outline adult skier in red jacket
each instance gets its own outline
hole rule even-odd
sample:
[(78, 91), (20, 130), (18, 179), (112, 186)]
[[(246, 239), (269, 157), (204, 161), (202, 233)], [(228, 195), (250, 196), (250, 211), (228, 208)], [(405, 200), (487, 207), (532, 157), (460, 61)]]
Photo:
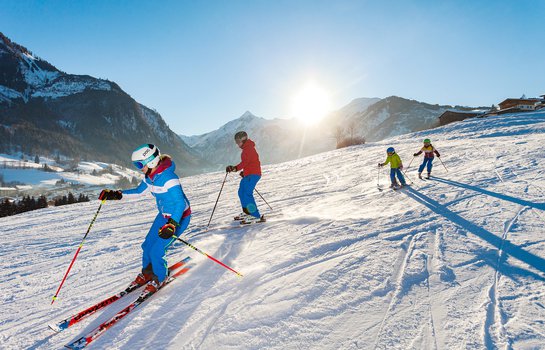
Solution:
[(226, 167), (226, 172), (234, 172), (241, 171), (242, 178), (240, 182), (238, 193), (243, 212), (234, 219), (240, 220), (242, 224), (247, 224), (265, 221), (265, 217), (260, 214), (255, 201), (253, 194), (255, 188), (262, 175), (261, 170), (261, 166), (258, 153), (255, 148), (255, 143), (250, 139), (245, 131), (240, 131), (236, 133), (234, 138), (237, 145), (242, 149), (241, 158), (241, 162), (235, 166), (231, 165)]

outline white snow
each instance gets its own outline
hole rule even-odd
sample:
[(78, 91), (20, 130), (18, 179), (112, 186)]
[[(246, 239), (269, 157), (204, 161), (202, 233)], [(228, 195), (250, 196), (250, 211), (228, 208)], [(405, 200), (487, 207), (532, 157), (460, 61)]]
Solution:
[(9, 101), (12, 99), (22, 98), (22, 97), (21, 93), (2, 85), (0, 85), (0, 102), (3, 101)]
[(32, 97), (57, 98), (71, 95), (83, 92), (86, 90), (98, 90), (109, 91), (111, 90), (111, 86), (109, 82), (103, 80), (91, 79), (87, 79), (81, 78), (75, 81), (70, 77), (65, 79), (64, 78), (55, 80), (52, 84), (46, 85), (32, 93)]
[(34, 88), (42, 86), (50, 82), (59, 77), (61, 73), (57, 71), (52, 71), (41, 69), (36, 63), (36, 61), (40, 60), (31, 55), (27, 52), (22, 52), (21, 58), (24, 60), (20, 62), (20, 67), (24, 77), (25, 81)]
[[(229, 176), (211, 225), (225, 228), (194, 235), (207, 223), (225, 173), (213, 173), (181, 179), (191, 201), (194, 214), (187, 236), (194, 245), (245, 274), (242, 279), (181, 244), (169, 253), (170, 259), (191, 255), (195, 266), (181, 279), (173, 283), (90, 345), (94, 349), (544, 349), (545, 340), (545, 167), (545, 111), (469, 120), (432, 130), (265, 167), (258, 189), (275, 210), (268, 223), (241, 228), (230, 228), (231, 216), (239, 211), (236, 197), (238, 176)], [(139, 272), (140, 245), (156, 212), (151, 196), (135, 200), (105, 203), (54, 306), (49, 303), (98, 206), (98, 201), (35, 211), (0, 219), (1, 290), (0, 341), (3, 349), (56, 349), (88, 332), (121, 308), (132, 296), (60, 334), (52, 334), (46, 323), (58, 321), (122, 289)], [(376, 164), (384, 160), (386, 147), (394, 145), (407, 167), (425, 136), (431, 138), (449, 172), (435, 158), (433, 180), (415, 182), (411, 188), (397, 191), (377, 190), (377, 174), (385, 186), (387, 168), (378, 173)], [(414, 181), (420, 158), (413, 160), (407, 175)], [(268, 214), (267, 206), (258, 198), (261, 210)]]
[[(87, 162), (83, 161), (78, 163), (77, 168), (72, 171), (66, 170), (58, 166), (54, 160), (44, 157), (40, 157), (40, 163), (38, 164), (31, 161), (23, 161), (19, 158), (20, 154), (16, 156), (4, 154), (0, 154), (0, 174), (3, 175), (5, 182), (11, 182), (15, 181), (27, 184), (38, 189), (55, 186), (58, 180), (62, 179), (74, 183), (89, 186), (106, 186), (115, 184), (121, 177), (125, 177), (130, 180), (134, 177), (142, 177), (139, 172), (116, 165), (100, 162)], [(112, 166), (114, 174), (105, 173), (101, 175), (100, 171)], [(41, 170), (46, 163), (54, 172), (48, 172)], [(34, 159), (31, 157), (26, 155), (26, 159)], [(92, 175), (93, 170), (97, 172), (96, 175)]]

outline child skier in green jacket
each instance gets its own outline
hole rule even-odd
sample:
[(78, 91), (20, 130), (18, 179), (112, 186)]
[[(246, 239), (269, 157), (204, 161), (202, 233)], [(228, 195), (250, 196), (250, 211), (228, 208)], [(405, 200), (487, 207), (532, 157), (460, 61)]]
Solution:
[(396, 175), (399, 180), (401, 185), (400, 187), (403, 187), (407, 185), (404, 177), (401, 171), (403, 168), (402, 162), (399, 156), (395, 151), (394, 147), (389, 147), (387, 150), (387, 157), (384, 163), (379, 163), (379, 168), (389, 163), (391, 167), (390, 174), (391, 183), (390, 188), (398, 188), (399, 186), (396, 180)]

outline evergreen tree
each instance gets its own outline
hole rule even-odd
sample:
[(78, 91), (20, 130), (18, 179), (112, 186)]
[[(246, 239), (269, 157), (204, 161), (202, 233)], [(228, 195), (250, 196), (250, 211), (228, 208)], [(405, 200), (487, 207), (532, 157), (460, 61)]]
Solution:
[(76, 200), (74, 196), (70, 191), (68, 194), (68, 195), (67, 199), (66, 204), (71, 204), (76, 203)]
[(47, 197), (46, 199), (45, 195), (42, 195), (38, 198), (37, 203), (37, 208), (47, 208), (48, 204), (47, 203)]

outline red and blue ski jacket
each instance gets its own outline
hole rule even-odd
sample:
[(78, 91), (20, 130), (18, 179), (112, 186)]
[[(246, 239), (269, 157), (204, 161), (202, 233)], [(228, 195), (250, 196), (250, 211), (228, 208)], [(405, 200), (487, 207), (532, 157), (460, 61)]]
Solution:
[(237, 166), (236, 164), (237, 171), (244, 170), (244, 176), (253, 175), (257, 175), (261, 176), (261, 166), (258, 153), (255, 148), (255, 143), (249, 139), (245, 141), (242, 147), (241, 161)]
[(188, 217), (191, 213), (190, 203), (183, 190), (179, 178), (175, 173), (175, 163), (167, 156), (163, 156), (157, 170), (150, 176), (146, 176), (139, 186), (135, 188), (122, 191), (123, 195), (123, 199), (128, 198), (133, 198), (149, 192), (155, 197), (158, 210), (163, 216), (171, 218), (180, 224), (182, 218)]
[(431, 145), (422, 147), (420, 151), (414, 154), (417, 156), (424, 152), (424, 158), (434, 158), (434, 152), (439, 158), (440, 156), (440, 155), (438, 151), (430, 144)]

